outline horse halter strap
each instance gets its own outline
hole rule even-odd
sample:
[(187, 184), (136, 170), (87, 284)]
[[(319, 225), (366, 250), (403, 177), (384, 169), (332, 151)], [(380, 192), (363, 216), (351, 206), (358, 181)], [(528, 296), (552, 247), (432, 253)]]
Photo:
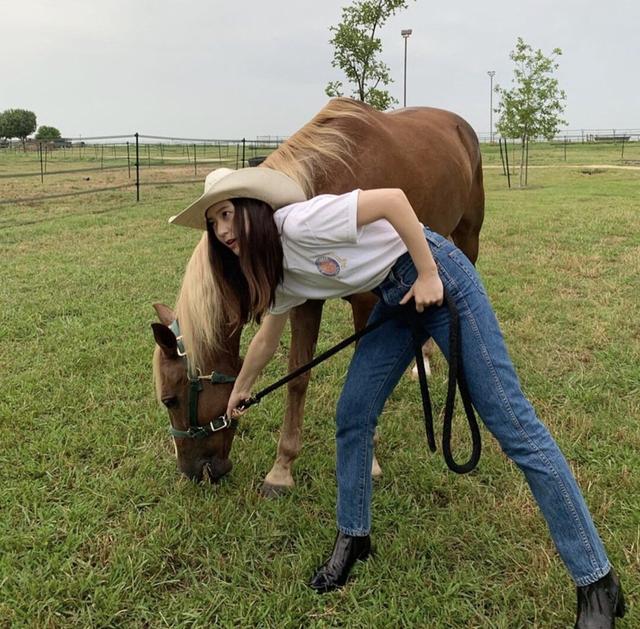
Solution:
[(236, 377), (223, 374), (212, 370), (210, 375), (204, 376), (190, 363), (185, 349), (180, 331), (178, 320), (176, 318), (169, 327), (176, 336), (178, 354), (182, 359), (186, 366), (189, 383), (188, 397), (189, 429), (185, 431), (178, 430), (170, 425), (170, 433), (175, 437), (198, 439), (207, 437), (218, 431), (230, 428), (235, 429), (238, 424), (238, 419), (230, 419), (225, 415), (217, 417), (204, 426), (198, 424), (198, 396), (203, 389), (203, 380), (213, 385), (218, 384), (226, 384), (235, 382)]

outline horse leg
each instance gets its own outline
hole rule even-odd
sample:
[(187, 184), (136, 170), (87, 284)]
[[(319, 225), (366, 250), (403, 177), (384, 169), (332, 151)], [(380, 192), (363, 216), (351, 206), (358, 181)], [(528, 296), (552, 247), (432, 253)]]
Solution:
[[(355, 330), (358, 331), (365, 327), (372, 309), (378, 300), (376, 296), (372, 293), (363, 293), (347, 298), (351, 305), (354, 325)], [(374, 452), (372, 460), (372, 468), (371, 472), (373, 478), (378, 478), (382, 476), (382, 471), (375, 454), (375, 448), (379, 440), (377, 429), (374, 435)]]
[[(265, 478), (260, 493), (266, 497), (274, 497), (287, 492), (295, 484), (291, 470), (293, 462), (298, 456), (301, 446), (301, 438), (305, 398), (310, 376), (310, 371), (289, 382), (285, 414), (278, 443), (276, 459), (271, 469)], [(289, 361), (289, 372), (293, 371), (313, 358), (315, 350), (324, 302), (310, 300), (292, 310), (290, 314), (291, 338)]]
[[(431, 376), (430, 361), (435, 352), (435, 344), (433, 339), (429, 338), (422, 347), (422, 353), (423, 363), (425, 368), (425, 372), (427, 376)], [(419, 378), (417, 365), (414, 365), (411, 371), (411, 379), (417, 381)]]

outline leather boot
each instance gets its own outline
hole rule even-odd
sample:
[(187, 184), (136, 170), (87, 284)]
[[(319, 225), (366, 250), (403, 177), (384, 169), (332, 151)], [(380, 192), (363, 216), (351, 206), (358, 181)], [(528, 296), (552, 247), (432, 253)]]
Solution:
[(338, 531), (333, 551), (330, 557), (316, 572), (309, 583), (310, 587), (320, 593), (324, 593), (342, 587), (346, 582), (353, 564), (358, 560), (365, 560), (371, 553), (370, 536), (350, 536)]
[(597, 581), (586, 586), (577, 587), (577, 615), (575, 629), (613, 629), (615, 625), (615, 617), (623, 617), (626, 611), (623, 593), (620, 582), (615, 572), (612, 568), (609, 573)]

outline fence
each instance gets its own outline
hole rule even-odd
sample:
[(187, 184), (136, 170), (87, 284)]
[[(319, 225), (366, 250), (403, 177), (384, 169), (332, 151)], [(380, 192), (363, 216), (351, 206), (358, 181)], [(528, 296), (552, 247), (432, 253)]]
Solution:
[[(285, 138), (264, 135), (255, 140), (237, 139), (201, 139), (135, 134), (129, 135), (101, 136), (79, 138), (69, 138), (50, 142), (0, 143), (0, 205), (40, 201), (108, 191), (134, 189), (137, 201), (144, 186), (201, 183), (204, 172), (220, 166), (236, 168), (254, 164), (273, 151)], [(564, 131), (549, 142), (532, 140), (527, 150), (527, 162), (531, 167), (563, 163), (567, 165), (626, 164), (640, 165), (640, 129), (584, 129), (576, 131)], [(508, 159), (511, 172), (520, 160), (520, 142), (516, 140), (500, 140), (496, 134), (493, 142), (482, 142), (483, 164), (504, 169)], [(34, 180), (38, 180), (39, 194), (34, 196)], [(480, 140), (489, 140), (488, 134), (480, 134)]]
[[(600, 129), (574, 129), (562, 130), (557, 133), (551, 141), (557, 143), (580, 143), (603, 142), (640, 141), (640, 129), (628, 129), (602, 128)], [(481, 143), (490, 143), (498, 141), (500, 134), (496, 132), (491, 133), (487, 132), (479, 132), (478, 137)], [(531, 138), (531, 141), (542, 142), (547, 141), (542, 137), (537, 138)]]
[[(0, 147), (0, 204), (19, 203), (130, 188), (135, 188), (136, 200), (140, 199), (140, 186), (195, 183), (204, 170), (222, 166), (237, 168), (261, 160), (278, 146), (281, 140), (214, 139), (184, 138), (135, 134), (129, 135), (103, 136), (64, 139), (53, 141), (35, 141), (7, 143)], [(22, 196), (31, 186), (17, 184), (15, 182), (38, 178), (41, 185), (47, 184), (49, 189), (53, 188), (52, 194), (33, 196)], [(79, 176), (85, 182), (96, 176), (106, 185), (80, 190), (76, 189)]]

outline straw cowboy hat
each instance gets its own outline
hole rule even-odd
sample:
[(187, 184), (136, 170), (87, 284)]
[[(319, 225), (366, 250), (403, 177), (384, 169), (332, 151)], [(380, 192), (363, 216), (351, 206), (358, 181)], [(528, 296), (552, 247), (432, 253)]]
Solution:
[(224, 200), (238, 198), (253, 198), (263, 201), (276, 210), (286, 205), (306, 200), (306, 195), (300, 186), (292, 179), (281, 172), (265, 167), (254, 167), (235, 170), (224, 168), (216, 169), (207, 175), (204, 186), (204, 193), (193, 203), (181, 212), (169, 219), (170, 223), (206, 230), (206, 211), (217, 202)]

